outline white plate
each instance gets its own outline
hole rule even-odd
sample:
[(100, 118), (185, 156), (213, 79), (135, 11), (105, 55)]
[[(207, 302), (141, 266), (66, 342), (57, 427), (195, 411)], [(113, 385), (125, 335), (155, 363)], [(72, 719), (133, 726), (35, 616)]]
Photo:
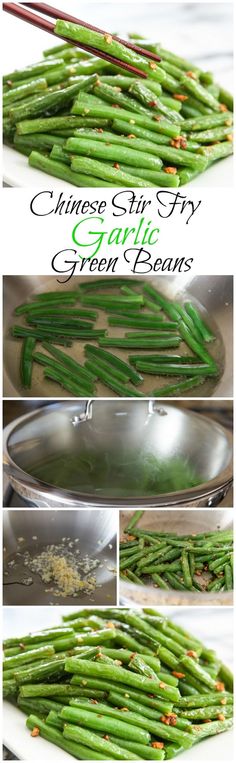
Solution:
[[(201, 640), (206, 640), (207, 633), (207, 646), (216, 650), (220, 659), (231, 667), (232, 662), (233, 621), (232, 608), (224, 607), (224, 613), (218, 608), (213, 607), (209, 610), (202, 608), (168, 607), (158, 607), (164, 616), (170, 617), (181, 626), (195, 634)], [(70, 755), (39, 737), (33, 739), (25, 726), (26, 715), (6, 701), (3, 704), (3, 742), (19, 759), (32, 763), (50, 760), (50, 763), (68, 763), (73, 760)], [(4, 638), (18, 636), (20, 631), (30, 631), (33, 621), (35, 630), (39, 630), (43, 627), (48, 628), (60, 624), (62, 616), (71, 612), (71, 607), (54, 607), (8, 607), (4, 609)], [(224, 733), (205, 740), (191, 749), (180, 755), (178, 759), (180, 763), (222, 763), (222, 759), (228, 763), (233, 763), (233, 730)]]
[[(61, 192), (62, 184), (75, 189), (71, 184), (42, 172), (29, 166), (27, 157), (24, 156), (8, 146), (4, 146), (3, 153), (3, 181), (7, 186), (27, 188), (36, 186), (39, 187), (48, 187), (50, 182), (50, 191), (58, 188)], [(195, 186), (203, 188), (208, 187), (232, 187), (233, 181), (233, 157), (230, 156), (225, 159), (218, 162), (191, 182), (182, 187), (184, 189)]]
[[(50, 763), (71, 763), (72, 758), (69, 754), (48, 742), (40, 737), (32, 738), (25, 725), (26, 716), (22, 712), (5, 701), (3, 704), (3, 742), (9, 750), (21, 760), (29, 761), (31, 763), (46, 761), (50, 759)], [(233, 732), (229, 731), (221, 735), (205, 740), (200, 744), (182, 754), (179, 758), (180, 763), (197, 763), (206, 761), (209, 763), (222, 763), (222, 760), (233, 763)]]

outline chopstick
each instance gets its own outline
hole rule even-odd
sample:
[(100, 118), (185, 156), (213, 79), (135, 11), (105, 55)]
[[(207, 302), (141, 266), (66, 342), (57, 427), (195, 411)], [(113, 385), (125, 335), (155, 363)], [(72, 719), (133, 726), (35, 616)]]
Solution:
[[(101, 29), (87, 23), (78, 18), (71, 15), (63, 12), (58, 9), (48, 5), (44, 3), (30, 2), (21, 2), (20, 5), (24, 5), (34, 10), (38, 10), (46, 15), (50, 17), (67, 21), (78, 24), (89, 29), (100, 33), (105, 36), (107, 32)], [(157, 62), (161, 60), (159, 56), (148, 51), (115, 35), (112, 35), (112, 38), (120, 43), (126, 47), (141, 55)]]
[[(3, 3), (3, 10), (32, 25), (56, 36), (54, 31), (55, 27), (52, 23), (42, 17), (30, 12), (28, 9), (14, 3)], [(139, 77), (146, 78), (147, 76), (143, 71), (131, 65), (121, 61), (117, 58), (97, 49), (97, 48), (79, 43), (75, 43), (65, 37), (60, 37), (60, 39), (65, 41), (71, 45), (74, 45), (85, 50), (90, 53), (126, 70)], [(36, 9), (49, 16), (71, 21), (78, 23), (94, 31), (97, 31), (104, 35), (106, 33), (99, 29), (79, 20), (43, 3), (26, 3), (25, 5)], [(131, 49), (145, 56), (160, 61), (159, 57), (151, 54), (149, 51), (145, 51), (137, 46), (133, 45), (114, 36), (115, 39)]]

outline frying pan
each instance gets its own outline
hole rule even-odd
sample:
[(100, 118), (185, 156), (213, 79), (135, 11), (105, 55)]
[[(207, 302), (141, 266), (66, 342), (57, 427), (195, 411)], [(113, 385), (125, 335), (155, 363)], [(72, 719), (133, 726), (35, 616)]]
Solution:
[[(18, 494), (36, 506), (66, 507), (71, 506), (96, 508), (177, 506), (181, 505), (216, 506), (226, 494), (232, 482), (232, 437), (230, 432), (213, 420), (203, 415), (162, 401), (140, 400), (108, 400), (56, 402), (17, 419), (4, 429), (4, 467), (11, 484)], [(96, 475), (97, 483), (85, 483), (83, 469), (78, 473), (78, 459), (92, 457), (93, 464), (100, 458), (102, 474), (107, 457), (112, 458), (115, 465), (134, 452), (142, 462), (150, 453), (158, 460), (170, 464), (178, 457), (198, 475), (199, 486), (157, 495), (148, 493), (134, 494), (131, 486), (123, 487), (121, 473), (117, 470), (109, 485), (109, 469), (102, 485)], [(67, 475), (72, 460), (76, 465), (68, 483), (62, 471), (65, 467)], [(53, 479), (45, 472), (52, 459), (54, 466)], [(37, 464), (41, 464), (41, 472)]]
[[(203, 276), (193, 277), (188, 274), (173, 276), (149, 276), (146, 280), (163, 293), (168, 298), (182, 302), (193, 300), (204, 318), (211, 327), (216, 337), (215, 341), (210, 345), (210, 351), (219, 364), (221, 371), (220, 379), (211, 378), (195, 389), (193, 395), (191, 390), (185, 393), (183, 397), (226, 397), (232, 395), (232, 327), (233, 281), (231, 276)], [(14, 316), (14, 310), (16, 306), (30, 299), (41, 291), (76, 289), (81, 282), (88, 281), (85, 277), (73, 277), (66, 284), (59, 284), (55, 276), (5, 276), (4, 282), (4, 397), (23, 397), (26, 393), (20, 384), (19, 368), (22, 342), (10, 336), (10, 327), (15, 323), (25, 325), (23, 316)], [(27, 396), (38, 397), (58, 397), (61, 393), (58, 384), (44, 379), (43, 367), (35, 362), (33, 370), (32, 388), (27, 391)], [(142, 386), (142, 390), (149, 398), (151, 390), (164, 385), (163, 379), (157, 379), (152, 375), (145, 374), (145, 380)], [(85, 360), (83, 349), (84, 342), (74, 342), (71, 350), (72, 356), (80, 362)], [(97, 382), (97, 397), (113, 397), (116, 395), (101, 383)], [(109, 327), (109, 335), (114, 336), (123, 335), (127, 329)], [(104, 329), (104, 314), (97, 310), (98, 315), (97, 326)], [(113, 350), (122, 359), (127, 359), (128, 355), (126, 351), (117, 349)], [(70, 397), (69, 393), (63, 390), (63, 397)], [(120, 293), (112, 288), (112, 293)], [(130, 277), (130, 285), (132, 288), (132, 277)], [(93, 277), (89, 276), (89, 280), (93, 281)], [(169, 381), (173, 384), (173, 376)], [(165, 384), (169, 382), (166, 377)]]
[[(206, 533), (220, 530), (225, 531), (233, 528), (233, 510), (226, 511), (217, 509), (213, 512), (209, 510), (192, 511), (174, 509), (176, 510), (150, 511), (145, 511), (138, 523), (138, 528), (160, 532), (174, 532), (180, 535), (196, 533)], [(140, 607), (165, 605), (172, 606), (180, 605), (187, 606), (214, 606), (222, 605), (229, 606), (233, 604), (233, 591), (194, 593), (187, 591), (161, 590), (150, 583), (143, 586), (120, 580), (119, 588), (120, 596), (120, 605), (125, 606), (135, 605)], [(123, 532), (131, 517), (134, 512), (122, 511), (120, 515), (120, 534), (123, 538)]]
[[(4, 571), (9, 572), (4, 577), (4, 582), (8, 584), (3, 587), (4, 605), (47, 605), (51, 603), (73, 605), (95, 605), (116, 604), (116, 576), (112, 570), (116, 567), (116, 513), (103, 510), (94, 511), (52, 510), (47, 511), (27, 510), (17, 510), (5, 511), (3, 536), (4, 546)], [(99, 586), (92, 594), (81, 593), (76, 598), (72, 596), (60, 598), (54, 596), (49, 592), (44, 591), (53, 584), (43, 583), (39, 575), (31, 572), (29, 568), (24, 566), (23, 560), (15, 553), (29, 551), (31, 558), (39, 555), (48, 545), (61, 543), (62, 538), (69, 538), (68, 545), (70, 541), (80, 540), (73, 546), (80, 549), (79, 561), (87, 555), (92, 559), (99, 559), (99, 565), (93, 573)], [(30, 576), (33, 580), (33, 585), (29, 586), (9, 584), (13, 581), (25, 579)], [(14, 566), (8, 566), (8, 562), (15, 561)], [(86, 576), (81, 571), (81, 578), (86, 580)]]

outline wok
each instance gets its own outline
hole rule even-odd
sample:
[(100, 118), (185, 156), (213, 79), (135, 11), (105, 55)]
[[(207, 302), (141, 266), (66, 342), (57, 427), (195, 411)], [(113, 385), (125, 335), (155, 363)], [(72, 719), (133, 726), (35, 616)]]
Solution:
[[(167, 403), (140, 399), (130, 401), (112, 400), (104, 401), (56, 402), (17, 419), (6, 427), (4, 435), (4, 467), (12, 485), (16, 492), (33, 505), (59, 507), (75, 506), (80, 507), (151, 507), (187, 505), (216, 506), (226, 494), (232, 482), (232, 440), (231, 433), (214, 421), (202, 415)], [(135, 492), (132, 483), (123, 482), (123, 471), (115, 466), (127, 461), (131, 454), (135, 454), (134, 466), (145, 462), (149, 455), (168, 465), (178, 458), (197, 474), (199, 483), (194, 487), (156, 494), (151, 491)], [(88, 482), (87, 471), (89, 462), (99, 464), (96, 476)], [(112, 462), (112, 471), (108, 470)], [(84, 457), (86, 465), (83, 470)]]
[[(9, 572), (4, 577), (3, 595), (5, 605), (46, 605), (52, 602), (56, 604), (91, 605), (105, 605), (109, 602), (116, 605), (116, 576), (112, 570), (116, 567), (116, 519), (115, 512), (108, 512), (104, 510), (92, 511), (58, 511), (17, 510), (13, 511), (4, 511), (4, 528), (3, 533), (4, 549), (4, 572)], [(72, 596), (60, 598), (55, 597), (49, 592), (45, 592), (52, 584), (43, 583), (39, 575), (31, 572), (29, 568), (24, 566), (22, 557), (16, 556), (17, 552), (23, 553), (29, 551), (31, 558), (37, 556), (50, 544), (61, 544), (62, 538), (69, 538), (67, 546), (70, 552), (69, 542), (80, 539), (73, 547), (80, 550), (79, 561), (87, 555), (92, 559), (99, 559), (99, 565), (93, 573), (99, 586), (91, 595), (80, 593), (76, 598)], [(11, 581), (21, 581), (29, 577), (33, 579), (33, 584), (29, 586), (11, 584)], [(86, 576), (81, 571), (81, 578), (86, 580)], [(8, 564), (14, 560), (14, 565)]]

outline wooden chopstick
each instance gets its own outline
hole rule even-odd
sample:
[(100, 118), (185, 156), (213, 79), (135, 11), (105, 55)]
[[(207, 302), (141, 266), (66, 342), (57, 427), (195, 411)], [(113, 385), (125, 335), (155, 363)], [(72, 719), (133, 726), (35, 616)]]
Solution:
[[(37, 10), (41, 13), (47, 15), (52, 18), (56, 18), (78, 24), (90, 30), (98, 32), (104, 36), (108, 33), (101, 29), (87, 23), (75, 17), (45, 3), (31, 2), (23, 2), (19, 3), (34, 10)], [(111, 38), (117, 41), (126, 47), (143, 56), (151, 59), (158, 62), (161, 60), (159, 56), (148, 51), (113, 34)]]
[[(42, 17), (30, 12), (28, 9), (14, 3), (3, 2), (3, 10), (32, 25), (56, 36), (54, 31), (55, 27), (52, 23)], [(83, 49), (88, 52), (128, 71), (136, 76), (146, 79), (147, 75), (141, 70), (131, 65), (121, 61), (117, 58), (101, 51), (91, 46), (85, 45), (81, 43), (76, 43), (65, 37), (60, 36), (59, 39), (65, 41), (70, 44)], [(69, 17), (56, 9), (51, 8), (45, 4), (37, 3), (26, 3), (26, 5), (33, 6), (39, 10), (43, 8), (42, 12), (54, 17), (58, 13), (57, 17), (67, 20), (72, 19), (76, 23), (81, 23), (73, 17)], [(137, 47), (125, 42), (127, 46), (137, 50), (143, 55), (142, 50)], [(96, 30), (96, 27), (91, 27), (84, 22), (83, 21), (82, 25), (105, 34), (100, 30)], [(45, 9), (50, 9), (50, 15), (48, 10)]]

